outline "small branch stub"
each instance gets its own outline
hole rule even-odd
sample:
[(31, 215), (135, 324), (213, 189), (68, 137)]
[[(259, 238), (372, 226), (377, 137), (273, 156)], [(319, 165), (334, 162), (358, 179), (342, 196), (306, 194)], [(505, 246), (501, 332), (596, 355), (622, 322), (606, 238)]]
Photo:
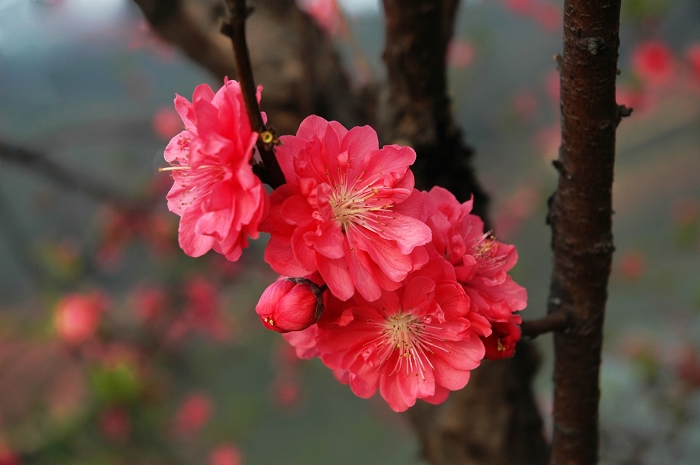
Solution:
[(561, 331), (565, 330), (570, 323), (570, 320), (567, 313), (558, 310), (557, 312), (548, 314), (544, 317), (535, 320), (523, 321), (521, 325), (521, 331), (523, 336), (534, 338), (540, 335), (548, 332)]

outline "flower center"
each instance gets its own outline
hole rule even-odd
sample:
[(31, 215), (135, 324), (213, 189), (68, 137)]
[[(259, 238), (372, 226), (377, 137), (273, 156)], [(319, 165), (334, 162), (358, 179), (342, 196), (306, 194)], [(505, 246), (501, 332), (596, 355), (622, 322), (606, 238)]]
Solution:
[[(382, 331), (376, 339), (365, 345), (374, 343), (377, 350), (376, 353), (379, 358), (379, 365), (377, 369), (394, 358), (393, 366), (389, 375), (403, 371), (407, 375), (419, 375), (425, 380), (425, 372), (428, 368), (435, 369), (430, 359), (435, 350), (441, 350), (448, 353), (450, 352), (439, 343), (444, 342), (443, 328), (432, 325), (432, 318), (428, 316), (420, 317), (400, 311), (395, 314), (387, 317), (375, 327)], [(377, 324), (370, 321), (369, 324)]]
[(344, 233), (351, 226), (356, 225), (379, 233), (383, 232), (388, 223), (393, 217), (390, 211), (391, 203), (381, 200), (377, 196), (383, 188), (369, 185), (359, 189), (342, 184), (334, 186), (334, 190), (329, 197), (329, 201), (333, 214), (333, 220), (339, 223)]
[(505, 263), (506, 255), (497, 255), (499, 245), (492, 233), (489, 231), (477, 237), (471, 242), (471, 251), (476, 260), (479, 265), (479, 268), (483, 271), (499, 267)]

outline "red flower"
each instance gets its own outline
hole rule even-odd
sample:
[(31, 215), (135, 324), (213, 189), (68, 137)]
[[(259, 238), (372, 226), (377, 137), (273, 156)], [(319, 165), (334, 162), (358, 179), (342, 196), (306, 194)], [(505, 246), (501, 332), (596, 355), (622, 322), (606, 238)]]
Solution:
[[(493, 323), (498, 322), (505, 323), (514, 321), (513, 312), (525, 309), (527, 302), (527, 294), (525, 289), (514, 282), (507, 272), (517, 263), (517, 252), (514, 246), (504, 244), (498, 241), (489, 233), (483, 231), (484, 225), (480, 218), (471, 214), (472, 201), (460, 204), (450, 192), (440, 187), (435, 187), (429, 192), (424, 192), (425, 201), (424, 220), (431, 228), (433, 235), (432, 247), (428, 249), (432, 256), (445, 257), (455, 268), (457, 279), (463, 286), (470, 299), (472, 309)], [(516, 343), (519, 337), (512, 333)]]
[(455, 279), (453, 268), (441, 258), (435, 258), (423, 269), (411, 275), (405, 286), (395, 291), (384, 291), (380, 299), (370, 303), (357, 295), (346, 303), (330, 297), (325, 313), (318, 324), (320, 332), (317, 343), (323, 363), (330, 367), (341, 382), (347, 383), (355, 394), (363, 398), (369, 398), (378, 390), (394, 411), (403, 411), (412, 406), (419, 398), (431, 403), (443, 402), (451, 390), (461, 389), (467, 384), (471, 370), (477, 367), (484, 355), (484, 346), (479, 337), (488, 334), (488, 323), (478, 315), (470, 312), (469, 299)]
[[(192, 103), (178, 95), (175, 100), (175, 107), (187, 128), (171, 140), (165, 151), (165, 159), (172, 165), (170, 169), (175, 182), (167, 196), (169, 210), (181, 216), (179, 228), (179, 244), (186, 254), (196, 257), (201, 256), (211, 249), (223, 254), (231, 261), (237, 260), (248, 243), (247, 237), (258, 238), (258, 225), (267, 213), (268, 198), (261, 182), (253, 173), (250, 163), (258, 134), (252, 131), (246, 114), (239, 83), (232, 80), (226, 80), (223, 87), (215, 94), (208, 85), (202, 84), (195, 89)], [(257, 93), (259, 101), (261, 87)]]
[(675, 67), (672, 54), (668, 47), (663, 42), (651, 40), (638, 45), (634, 51), (632, 57), (632, 63), (635, 71), (640, 78), (653, 84), (662, 84), (668, 81), (673, 75), (675, 71)]
[(396, 290), (408, 274), (427, 262), (427, 254), (422, 246), (431, 241), (430, 229), (419, 220), (422, 204), (420, 193), (414, 189), (414, 176), (408, 168), (415, 160), (415, 153), (411, 148), (392, 145), (379, 149), (376, 132), (370, 127), (355, 127), (349, 131), (337, 122), (329, 122), (317, 116), (310, 116), (302, 122), (296, 136), (283, 136), (276, 154), (288, 183), (273, 191), (269, 218), (260, 228), (272, 234), (264, 258), (277, 273), (289, 276), (305, 276), (317, 271), (336, 297), (346, 301), (357, 291), (369, 302), (378, 299), (384, 290)]
[(272, 284), (263, 292), (257, 305), (256, 310), (264, 326), (271, 330), (282, 333), (302, 330), (315, 323), (319, 316), (322, 308), (322, 302), (317, 299), (316, 294), (320, 292), (317, 286), (310, 281), (291, 278), (282, 278)]
[(95, 292), (86, 295), (78, 294), (71, 294), (66, 296), (57, 304), (55, 316), (55, 327), (60, 337), (67, 342), (71, 344), (78, 344), (92, 338), (96, 333), (100, 323), (101, 316), (108, 306), (108, 301), (104, 295), (99, 292)]
[(514, 354), (516, 345), (521, 337), (521, 332), (519, 324), (523, 321), (519, 315), (513, 315), (511, 321), (507, 322), (492, 322), (492, 328), (493, 332), (488, 337), (484, 338), (485, 351), (485, 358), (492, 360), (496, 360), (510, 357)]

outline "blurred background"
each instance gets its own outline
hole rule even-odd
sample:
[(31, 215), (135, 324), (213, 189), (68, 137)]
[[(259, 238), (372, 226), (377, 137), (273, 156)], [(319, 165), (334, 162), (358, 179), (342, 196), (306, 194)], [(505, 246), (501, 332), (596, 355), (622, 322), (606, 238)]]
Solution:
[[(216, 89), (221, 83), (153, 33), (138, 7), (128, 0), (0, 0), (0, 465), (39, 464), (420, 464), (418, 446), (407, 423), (380, 399), (359, 400), (318, 361), (300, 362), (278, 334), (264, 330), (253, 310), (261, 291), (276, 278), (261, 259), (266, 239), (257, 240), (235, 265), (214, 252), (199, 259), (187, 258), (177, 246), (177, 217), (167, 211), (164, 197), (173, 181), (158, 171), (166, 144), (183, 126), (171, 105), (176, 92), (190, 99), (194, 86), (206, 81)], [(692, 464), (700, 455), (700, 2), (695, 0), (625, 0), (623, 6), (617, 101), (635, 109), (618, 130), (614, 209), (615, 255), (609, 293), (602, 375), (602, 462), (606, 464)], [(559, 79), (553, 55), (561, 52), (562, 3), (548, 0), (463, 0), (448, 58), (453, 111), (476, 153), (476, 171), (492, 198), (491, 213), (498, 239), (516, 245), (521, 256), (512, 276), (530, 292), (526, 320), (544, 315), (551, 267), (550, 230), (545, 224), (546, 201), (557, 185), (552, 163), (559, 147)], [(353, 89), (383, 80), (383, 22), (376, 0), (312, 0), (299, 1), (340, 52)], [(551, 407), (551, 335), (535, 340), (543, 356), (535, 391), (547, 425)], [(262, 98), (276, 93), (272, 84)]]

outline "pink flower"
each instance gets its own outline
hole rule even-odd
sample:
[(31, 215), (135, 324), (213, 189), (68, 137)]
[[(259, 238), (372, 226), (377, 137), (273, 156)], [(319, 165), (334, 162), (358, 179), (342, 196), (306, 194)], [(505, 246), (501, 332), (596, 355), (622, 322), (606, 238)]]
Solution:
[(432, 247), (428, 249), (432, 256), (442, 256), (454, 265), (457, 279), (463, 286), (470, 298), (472, 308), (492, 322), (510, 322), (513, 312), (526, 308), (527, 296), (526, 290), (514, 282), (507, 272), (517, 263), (517, 252), (514, 246), (504, 244), (498, 241), (488, 232), (483, 231), (484, 225), (480, 218), (471, 214), (472, 200), (460, 204), (450, 192), (440, 187), (435, 187), (429, 192), (424, 192), (425, 201), (424, 220), (431, 228), (433, 235)]
[(101, 292), (94, 292), (86, 295), (80, 294), (71, 294), (63, 298), (58, 304), (56, 308), (55, 319), (55, 326), (59, 336), (65, 341), (71, 344), (79, 344), (95, 336), (100, 323), (102, 313), (105, 311), (109, 304), (107, 299)]
[[(195, 89), (192, 103), (178, 95), (175, 100), (175, 107), (185, 125), (185, 130), (172, 139), (165, 150), (165, 159), (172, 165), (170, 169), (175, 182), (167, 196), (169, 210), (181, 216), (179, 228), (179, 244), (186, 254), (195, 257), (201, 256), (211, 249), (224, 255), (231, 261), (236, 261), (248, 243), (247, 237), (258, 238), (258, 224), (267, 215), (268, 203), (266, 192), (259, 178), (254, 175), (250, 163), (258, 134), (252, 131), (246, 114), (239, 83), (232, 80), (226, 80), (223, 87), (215, 94), (208, 85), (202, 84)], [(262, 91), (258, 88), (258, 101)]]
[(354, 128), (349, 131), (337, 122), (329, 122), (317, 116), (310, 116), (302, 122), (296, 136), (283, 136), (276, 155), (288, 183), (274, 191), (270, 198), (270, 215), (260, 229), (272, 233), (264, 258), (277, 273), (288, 276), (305, 276), (317, 271), (336, 297), (346, 301), (357, 291), (368, 301), (378, 300), (384, 290), (396, 290), (408, 274), (427, 262), (427, 254), (423, 246), (431, 240), (430, 229), (419, 219), (422, 208), (422, 197), (414, 187), (414, 177), (408, 167), (415, 161), (416, 154), (411, 148), (392, 145), (379, 149), (376, 132), (368, 126)]
[(341, 382), (347, 383), (355, 394), (363, 398), (369, 398), (378, 390), (394, 411), (403, 411), (412, 406), (419, 398), (431, 403), (439, 403), (445, 400), (450, 390), (461, 389), (468, 383), (471, 370), (477, 367), (484, 355), (484, 346), (478, 336), (488, 334), (488, 323), (470, 311), (469, 300), (461, 286), (455, 281), (453, 268), (441, 258), (436, 258), (423, 269), (411, 275), (405, 286), (393, 291), (384, 291), (380, 299), (369, 303), (358, 295), (346, 303), (330, 297), (326, 313), (319, 322), (320, 333), (317, 343), (323, 363), (330, 367)]
[(209, 465), (242, 465), (242, 460), (240, 452), (233, 444), (222, 444), (213, 449), (210, 453), (209, 458)]
[(301, 331), (286, 333), (283, 336), (286, 341), (295, 349), (296, 356), (301, 359), (310, 359), (320, 356), (320, 352), (316, 346), (316, 341), (319, 334), (319, 330), (318, 325), (314, 324)]
[(282, 333), (303, 330), (316, 322), (322, 310), (323, 302), (318, 300), (312, 286), (314, 286), (320, 298), (320, 291), (316, 285), (310, 281), (293, 278), (281, 278), (273, 283), (263, 292), (257, 305), (256, 310), (264, 326), (268, 329)]
[(672, 54), (668, 47), (661, 41), (652, 40), (639, 44), (633, 52), (632, 59), (632, 64), (635, 71), (640, 78), (653, 84), (662, 84), (668, 81), (673, 75), (675, 71), (675, 66)]
[(211, 416), (212, 410), (212, 403), (208, 395), (201, 393), (195, 393), (189, 395), (182, 403), (175, 416), (175, 421), (174, 426), (177, 433), (182, 435), (196, 433), (207, 423)]

